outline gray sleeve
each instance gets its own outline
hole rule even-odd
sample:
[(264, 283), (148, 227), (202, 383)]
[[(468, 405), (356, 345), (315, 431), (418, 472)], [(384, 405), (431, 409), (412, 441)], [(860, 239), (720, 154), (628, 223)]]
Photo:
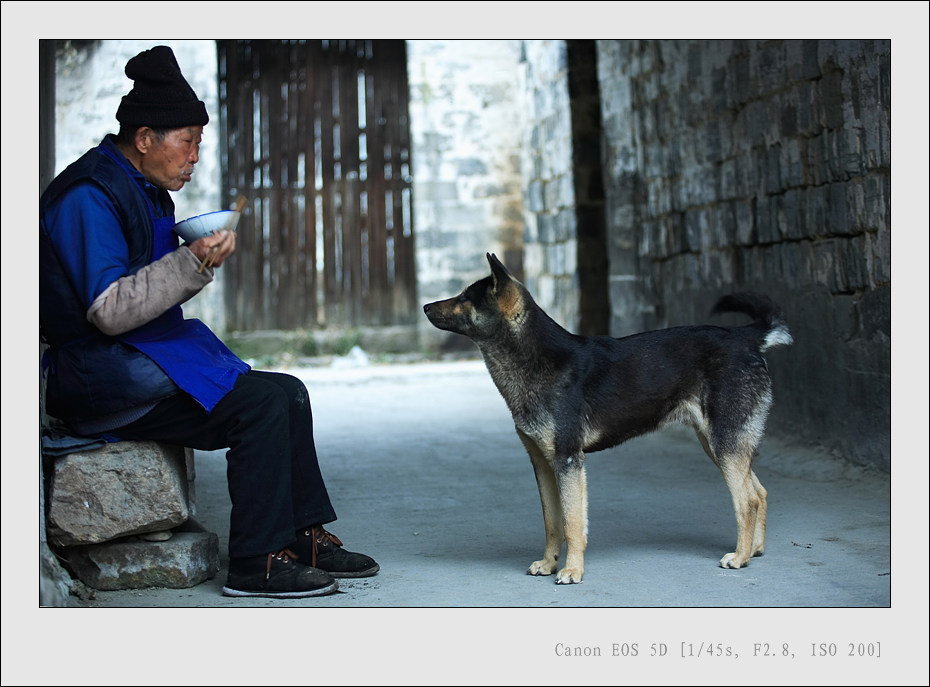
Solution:
[(199, 274), (200, 262), (187, 246), (182, 246), (141, 269), (135, 275), (123, 277), (109, 285), (93, 302), (87, 312), (87, 319), (106, 335), (118, 335), (142, 325), (156, 318), (175, 305), (189, 300), (213, 279), (213, 268), (205, 268)]

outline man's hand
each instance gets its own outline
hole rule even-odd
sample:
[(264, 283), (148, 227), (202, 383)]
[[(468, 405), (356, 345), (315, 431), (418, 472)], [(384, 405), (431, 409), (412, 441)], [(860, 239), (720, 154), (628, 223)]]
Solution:
[(223, 230), (214, 232), (211, 236), (204, 237), (190, 244), (189, 248), (202, 263), (206, 262), (213, 267), (219, 267), (235, 250), (237, 232)]

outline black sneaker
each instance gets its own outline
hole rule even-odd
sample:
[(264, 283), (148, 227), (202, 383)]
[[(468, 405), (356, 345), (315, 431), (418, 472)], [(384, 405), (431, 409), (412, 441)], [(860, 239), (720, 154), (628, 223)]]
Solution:
[(243, 597), (299, 598), (325, 595), (335, 592), (338, 584), (330, 575), (318, 569), (297, 562), (297, 556), (287, 548), (278, 552), (260, 556), (231, 559), (226, 584), (223, 588), (223, 594), (228, 596)]
[(324, 571), (334, 578), (353, 578), (373, 576), (380, 570), (380, 566), (369, 556), (348, 551), (342, 548), (342, 542), (334, 535), (318, 525), (298, 532), (298, 539), (291, 547), (298, 556), (300, 561)]

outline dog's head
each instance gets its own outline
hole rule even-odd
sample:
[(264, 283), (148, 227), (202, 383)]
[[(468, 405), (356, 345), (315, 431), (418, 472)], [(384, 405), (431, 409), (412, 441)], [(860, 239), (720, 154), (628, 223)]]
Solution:
[(487, 258), (491, 268), (491, 275), (470, 285), (458, 296), (425, 305), (424, 312), (431, 323), (440, 329), (464, 335), (474, 340), (481, 340), (495, 335), (502, 325), (518, 324), (523, 318), (525, 311), (525, 289), (496, 256), (489, 253)]

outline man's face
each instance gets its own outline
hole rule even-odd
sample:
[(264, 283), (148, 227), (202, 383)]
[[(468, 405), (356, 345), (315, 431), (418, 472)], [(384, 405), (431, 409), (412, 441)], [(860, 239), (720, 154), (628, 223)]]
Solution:
[(160, 142), (157, 136), (150, 130), (147, 137), (147, 147), (141, 161), (141, 171), (148, 181), (156, 186), (172, 191), (179, 191), (191, 178), (195, 165), (199, 159), (199, 148), (202, 138), (203, 126), (195, 126), (170, 130)]

